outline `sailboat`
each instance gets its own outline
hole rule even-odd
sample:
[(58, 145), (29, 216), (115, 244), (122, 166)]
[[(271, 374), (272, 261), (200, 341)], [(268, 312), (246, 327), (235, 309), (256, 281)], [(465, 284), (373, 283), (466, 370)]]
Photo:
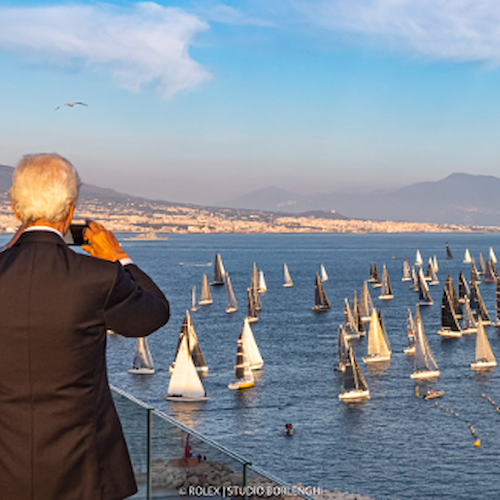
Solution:
[(464, 307), (462, 327), (462, 334), (470, 334), (477, 333), (477, 322), (474, 317), (470, 304), (470, 301), (467, 297), (465, 300)]
[(453, 255), (450, 248), (448, 243), (446, 243), (446, 259), (448, 260), (453, 259)]
[(208, 368), (191, 319), (188, 311), (187, 310), (182, 324), (177, 346), (175, 359), (169, 369), (170, 373), (173, 373), (178, 353), (184, 336), (188, 337), (187, 338), (189, 350), (192, 360), (197, 371), (203, 375), (208, 375)]
[(496, 321), (494, 325), (496, 327), (500, 327), (500, 277), (497, 277), (496, 284), (495, 297)]
[(379, 295), (379, 299), (384, 300), (390, 300), (394, 297), (390, 283), (387, 270), (385, 265), (384, 263), (382, 275), (382, 279), (381, 294)]
[(258, 321), (258, 312), (255, 306), (254, 300), (254, 296), (251, 288), (247, 288), (247, 317), (246, 319), (251, 323)]
[(419, 249), (417, 249), (416, 253), (415, 264), (416, 266), (421, 267), (423, 264), (423, 260)]
[(461, 270), (459, 274), (458, 285), (458, 294), (459, 300), (462, 304), (463, 303), (465, 302), (466, 298), (470, 296), (470, 290), (466, 279), (462, 271)]
[(167, 392), (166, 399), (171, 401), (188, 402), (204, 401), (208, 399), (202, 383), (194, 364), (190, 352), (187, 333), (181, 335), (180, 343), (174, 363), (174, 368), (170, 380)]
[(248, 318), (245, 318), (243, 328), (241, 334), (241, 338), (245, 347), (246, 356), (247, 356), (250, 368), (252, 371), (256, 370), (260, 370), (263, 366), (264, 362), (259, 349), (255, 340)]
[(428, 344), (425, 334), (418, 304), (417, 307), (415, 317), (415, 346), (414, 371), (410, 376), (411, 379), (423, 379), (439, 377), (440, 374), (439, 369)]
[(152, 358), (147, 341), (145, 337), (139, 337), (137, 340), (135, 350), (132, 369), (129, 369), (128, 372), (132, 374), (154, 374), (155, 372), (154, 366)]
[(339, 400), (343, 401), (347, 403), (352, 402), (359, 402), (370, 398), (369, 388), (362, 374), (350, 344), (347, 347), (347, 355), (345, 364), (345, 368), (342, 374), (342, 383), (339, 396)]
[(486, 270), (484, 276), (484, 282), (487, 283), (495, 283), (496, 281), (496, 271), (495, 264), (491, 261), (490, 257), (486, 263)]
[(451, 274), (448, 274), (448, 277), (446, 278), (446, 282), (445, 286), (447, 286), (450, 293), (451, 303), (458, 319), (462, 318), (462, 304), (461, 306), (459, 299), (458, 301), (458, 296), (454, 286), (453, 285), (453, 279), (451, 278)]
[(432, 278), (431, 275), (433, 268), (433, 264), (432, 259), (433, 258), (429, 257), (428, 264), (425, 276), (425, 280), (427, 281), (431, 281)]
[(376, 263), (374, 263), (373, 266), (373, 282), (372, 287), (374, 288), (378, 288), (382, 286), (382, 285), (377, 267)]
[(463, 261), (464, 264), (470, 264), (472, 263), (472, 259), (468, 248), (466, 248)]
[(411, 270), (410, 266), (406, 257), (404, 257), (403, 266), (403, 274), (402, 281), (411, 281)]
[(428, 269), (429, 279), (429, 285), (433, 286), (439, 284), (439, 280), (437, 276), (436, 270), (434, 266), (434, 264), (431, 258), (429, 258), (429, 265)]
[(344, 300), (344, 337), (346, 340), (359, 339), (360, 335), (358, 330), (357, 323), (352, 312), (350, 308), (349, 303), (347, 297)]
[(345, 339), (345, 335), (343, 325), (341, 324), (338, 329), (337, 355), (337, 361), (334, 365), (334, 369), (338, 371), (344, 372), (346, 366), (348, 362), (348, 352), (349, 342)]
[(373, 305), (368, 286), (366, 281), (364, 281), (360, 299), (359, 308), (360, 308), (361, 320), (365, 323), (370, 321), (373, 309)]
[(471, 282), (473, 278), (479, 286), (480, 282), (481, 284), (480, 276), (479, 272), (475, 263), (475, 260), (473, 256), (472, 260), (471, 269)]
[(419, 298), (418, 305), (423, 306), (429, 306), (433, 304), (433, 301), (430, 295), (427, 283), (424, 278), (422, 268), (421, 266), (418, 271), (418, 288)]
[(200, 299), (198, 303), (199, 305), (204, 306), (212, 304), (213, 302), (212, 296), (209, 288), (207, 275), (204, 273), (203, 277), (202, 284)]
[(495, 367), (497, 363), (486, 334), (483, 324), (480, 321), (478, 324), (476, 342), (475, 361), (471, 363), (471, 369), (476, 370), (486, 369)]
[(478, 323), (480, 322), (484, 325), (492, 324), (490, 318), (483, 300), (479, 291), (479, 288), (474, 277), (471, 281), (470, 292), (470, 302), (471, 308), (475, 313), (477, 317)]
[(377, 278), (375, 275), (375, 270), (373, 262), (370, 262), (370, 272), (368, 282), (372, 283), (378, 280), (378, 272), (377, 274)]
[(226, 272), (224, 278), (226, 282), (226, 287), (228, 298), (228, 304), (226, 308), (226, 313), (233, 313), (237, 311), (238, 309), (237, 303), (232, 287), (229, 274), (230, 273)]
[(495, 264), (497, 264), (497, 260), (496, 256), (492, 247), (490, 247), (489, 252), (489, 259)]
[(389, 347), (386, 343), (385, 337), (381, 326), (379, 320), (376, 310), (373, 309), (370, 323), (370, 327), (368, 335), (368, 355), (363, 358), (363, 360), (366, 364), (390, 361), (391, 356), (391, 351)]
[(267, 287), (263, 271), (261, 269), (259, 272), (258, 289), (258, 293), (261, 294), (265, 294), (267, 291)]
[(237, 342), (237, 351), (235, 368), (235, 381), (229, 384), (228, 387), (231, 390), (240, 390), (253, 387), (255, 383), (254, 377), (250, 367), (246, 353), (245, 347), (241, 333)]
[(484, 275), (486, 271), (486, 265), (482, 252), (480, 252), (479, 255), (479, 269), (480, 269), (479, 273)]
[(382, 313), (379, 309), (377, 316), (378, 316), (378, 320), (381, 328), (384, 339), (386, 345), (388, 350), (392, 352), (389, 340), (382, 315)]
[(283, 286), (286, 287), (291, 287), (293, 286), (293, 282), (290, 275), (287, 264), (285, 262), (284, 267), (284, 281)]
[(196, 312), (197, 311), (196, 294), (196, 287), (194, 284), (192, 291), (192, 303), (191, 310), (192, 312)]
[(262, 307), (258, 290), (259, 284), (258, 272), (257, 267), (255, 261), (253, 264), (251, 279), (251, 283), (250, 287), (252, 291), (255, 307), (257, 311), (260, 311)]
[(353, 295), (353, 305), (352, 309), (354, 318), (360, 337), (364, 337), (366, 333), (364, 327), (359, 306), (359, 303), (358, 303), (356, 290), (354, 290)]
[(437, 256), (435, 255), (434, 254), (433, 261), (433, 267), (436, 274), (439, 270), (439, 268), (437, 260)]
[(323, 288), (320, 278), (318, 273), (316, 271), (315, 295), (315, 305), (311, 308), (315, 313), (325, 312), (331, 309), (330, 303)]
[(322, 282), (328, 281), (328, 276), (324, 265), (322, 263), (320, 266), (320, 278)]
[(441, 327), (437, 334), (445, 338), (460, 338), (462, 335), (461, 329), (457, 318), (455, 312), (449, 290), (449, 286), (445, 286), (443, 292), (441, 315)]
[(407, 330), (408, 346), (403, 351), (405, 354), (412, 355), (415, 353), (415, 337), (414, 333), (415, 329), (415, 326), (411, 311), (412, 310), (408, 309), (407, 324)]
[(210, 284), (210, 285), (215, 286), (220, 286), (224, 285), (224, 278), (225, 272), (221, 257), (219, 253), (216, 253), (216, 255), (214, 265), (213, 276), (213, 280)]
[(415, 266), (411, 268), (412, 284), (411, 288), (415, 291), (418, 291), (419, 285), (418, 278), (417, 274), (415, 270)]

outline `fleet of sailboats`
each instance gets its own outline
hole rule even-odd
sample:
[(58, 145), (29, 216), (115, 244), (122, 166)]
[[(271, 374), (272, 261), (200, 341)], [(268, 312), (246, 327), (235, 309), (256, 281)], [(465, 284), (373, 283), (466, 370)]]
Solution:
[[(382, 316), (373, 306), (369, 291), (368, 282), (381, 287), (380, 299), (389, 300), (394, 297), (385, 263), (380, 280), (376, 264), (370, 262), (370, 279), (364, 282), (359, 302), (355, 291), (351, 310), (348, 299), (344, 298), (344, 322), (338, 329), (336, 370), (341, 371), (342, 381), (339, 399), (345, 402), (356, 402), (371, 398), (368, 386), (360, 370), (350, 342), (364, 335), (364, 323), (369, 321), (368, 342), (368, 353), (362, 360), (368, 364), (390, 361), (392, 353), (389, 340)], [(443, 289), (441, 308), (441, 327), (437, 333), (443, 338), (458, 338), (464, 334), (477, 333), (475, 359), (470, 365), (473, 370), (492, 368), (497, 364), (484, 328), (491, 322), (479, 289), (479, 274), (474, 259), (466, 248), (464, 263), (471, 263), (471, 274), (470, 287), (461, 270), (456, 293), (450, 273)], [(439, 269), (436, 256), (429, 258), (426, 277), (423, 271), (423, 260), (418, 249), (415, 261), (417, 272), (404, 257), (402, 282), (416, 281), (419, 294), (415, 318), (408, 308), (407, 327), (407, 346), (403, 353), (414, 355), (415, 371), (409, 376), (415, 380), (439, 377), (440, 372), (425, 335), (419, 306), (433, 304), (427, 284), (439, 284), (437, 273)], [(199, 375), (208, 374), (208, 368), (187, 310), (178, 340), (174, 363), (170, 367), (171, 376), (166, 399), (178, 401), (203, 401), (208, 399)], [(259, 295), (265, 293), (267, 289), (263, 271), (258, 271), (254, 262), (252, 272), (251, 285), (247, 293), (248, 313), (238, 339), (234, 381), (227, 386), (231, 389), (242, 389), (251, 387), (256, 383), (252, 371), (261, 369), (264, 363), (249, 323), (257, 321), (260, 304)], [(497, 259), (491, 246), (487, 262), (479, 252), (479, 263), (486, 283), (496, 282), (496, 326), (500, 326), (500, 280), (497, 276), (496, 265)], [(129, 372), (139, 374), (154, 374), (154, 366), (146, 338), (138, 338), (135, 349), (133, 367)], [(213, 285), (225, 284), (228, 297), (227, 312), (237, 312), (237, 304), (230, 277), (224, 268), (220, 254), (216, 252)], [(322, 263), (315, 279), (315, 304), (312, 311), (321, 312), (329, 310), (331, 306), (322, 284), (329, 279), (325, 267)], [(213, 303), (206, 273), (202, 282), (200, 300), (196, 303), (196, 286), (193, 286), (191, 311), (196, 311), (198, 305), (207, 305)], [(294, 286), (286, 262), (284, 266), (284, 287)], [(452, 258), (450, 247), (446, 244), (447, 260)]]
[(154, 374), (155, 372), (153, 361), (147, 341), (145, 337), (139, 337), (136, 342), (135, 353), (134, 351), (133, 367), (127, 371), (133, 374)]

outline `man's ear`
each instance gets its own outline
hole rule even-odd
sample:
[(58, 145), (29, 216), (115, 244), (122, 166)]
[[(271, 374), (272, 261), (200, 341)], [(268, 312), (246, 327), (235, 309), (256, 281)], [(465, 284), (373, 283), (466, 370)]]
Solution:
[(15, 207), (14, 206), (13, 202), (11, 200), (11, 205), (15, 215), (17, 219), (21, 221), (21, 218), (18, 213)]

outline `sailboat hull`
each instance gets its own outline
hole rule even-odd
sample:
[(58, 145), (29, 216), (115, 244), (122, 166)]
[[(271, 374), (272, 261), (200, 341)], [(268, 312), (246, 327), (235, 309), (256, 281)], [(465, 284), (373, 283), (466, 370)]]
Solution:
[(249, 317), (245, 318), (247, 319), (249, 323), (253, 323), (258, 321), (258, 317)]
[(454, 331), (450, 329), (444, 329), (442, 328), (437, 332), (441, 337), (446, 338), (460, 338), (462, 335), (462, 331)]
[(211, 283), (210, 281), (210, 286), (222, 286), (224, 285), (224, 281), (212, 281)]
[(441, 371), (437, 370), (426, 370), (419, 372), (415, 372), (410, 375), (410, 378), (416, 380), (424, 379), (435, 378), (439, 377)]
[(468, 328), (461, 331), (463, 335), (473, 334), (477, 333), (477, 328)]
[(226, 307), (226, 313), (230, 314), (231, 313), (237, 312), (237, 307)]
[(339, 394), (339, 400), (346, 402), (346, 403), (351, 402), (357, 402), (366, 400), (370, 399), (370, 395), (369, 390), (354, 390), (350, 391), (343, 392)]
[(363, 362), (366, 364), (373, 364), (383, 362), (389, 362), (391, 358), (391, 356), (390, 355), (382, 356), (377, 354), (377, 355), (363, 357)]
[(231, 390), (240, 390), (250, 388), (254, 386), (255, 384), (254, 380), (239, 380), (232, 383), (228, 384), (228, 388)]
[(380, 295), (379, 298), (381, 300), (391, 300), (395, 297), (394, 296), (393, 294), (390, 294), (386, 295)]
[(293, 283), (285, 283), (284, 282), (283, 287), (287, 288), (289, 287), (293, 287)]
[(472, 370), (479, 370), (493, 368), (497, 366), (497, 362), (495, 361), (483, 361), (479, 360), (471, 363), (470, 366)]
[(190, 397), (178, 395), (174, 395), (170, 396), (166, 395), (168, 396), (164, 396), (165, 399), (170, 401), (185, 402), (189, 403), (190, 402), (199, 402), (206, 401), (210, 398), (208, 396), (198, 397)]
[(128, 370), (128, 373), (142, 375), (150, 375), (155, 373), (155, 369), (153, 368), (133, 368)]
[(419, 301), (417, 304), (420, 306), (429, 306), (433, 305), (434, 302), (432, 301), (429, 302), (425, 301)]
[(316, 305), (312, 307), (312, 311), (316, 313), (321, 313), (329, 311), (331, 307), (330, 306), (320, 305)]
[(205, 300), (200, 300), (198, 303), (198, 305), (203, 306), (207, 306), (212, 304), (213, 302), (213, 300), (212, 299), (209, 299)]
[(413, 278), (409, 277), (404, 278), (406, 277), (402, 278), (403, 283), (404, 282), (408, 282), (413, 280), (411, 279)]
[(193, 312), (195, 312), (199, 309), (195, 306), (192, 306), (190, 310)]
[(406, 347), (408, 348), (404, 349), (403, 353), (409, 355), (414, 355), (415, 353), (415, 346), (410, 346), (412, 347)]

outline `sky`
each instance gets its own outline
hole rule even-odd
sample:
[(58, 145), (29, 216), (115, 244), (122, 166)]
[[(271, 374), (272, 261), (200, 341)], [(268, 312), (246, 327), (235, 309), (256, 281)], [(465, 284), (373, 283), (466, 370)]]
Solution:
[[(88, 1), (0, 0), (0, 163), (14, 166), (25, 153), (58, 152), (73, 162), (85, 182), (141, 196), (178, 202), (208, 204), (224, 201), (260, 188), (274, 186), (305, 195), (340, 191), (359, 192), (395, 188), (422, 181), (436, 181), (454, 172), (500, 176), (500, 2), (494, 0), (210, 0), (137, 2), (131, 1)], [(88, 104), (70, 107), (63, 104), (79, 101)]]

